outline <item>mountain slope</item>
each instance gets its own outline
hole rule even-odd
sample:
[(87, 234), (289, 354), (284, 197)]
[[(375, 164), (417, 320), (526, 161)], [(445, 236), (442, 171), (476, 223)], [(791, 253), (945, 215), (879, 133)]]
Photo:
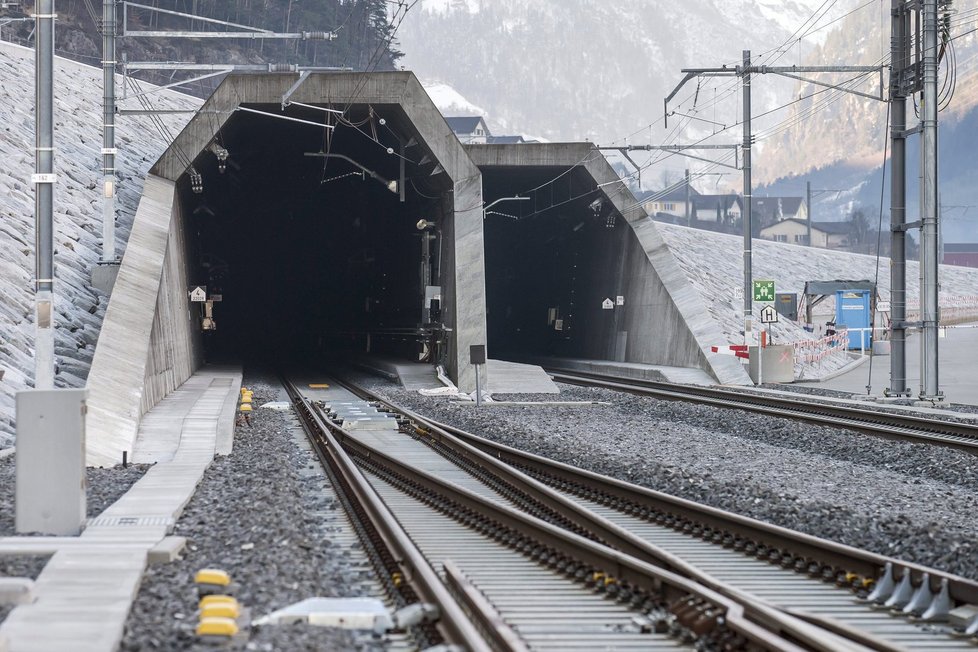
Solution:
[[(397, 33), (404, 56), (402, 63), (423, 78), (446, 82), (490, 114), (490, 124), (500, 130), (536, 133), (551, 140), (586, 139), (610, 143), (661, 118), (663, 97), (682, 79), (681, 67), (708, 66), (738, 62), (745, 47), (765, 50), (779, 45), (791, 34), (787, 25), (800, 25), (821, 2), (814, 0), (775, 2), (771, 0), (704, 0), (682, 3), (661, 0), (422, 0)], [(711, 98), (722, 82), (704, 83), (700, 99)], [(772, 100), (770, 89), (758, 89), (758, 103), (763, 106)], [(732, 101), (719, 108), (732, 114), (725, 119), (729, 125), (737, 101)], [(645, 142), (649, 137), (647, 128), (636, 137)], [(695, 84), (682, 93), (692, 100)]]

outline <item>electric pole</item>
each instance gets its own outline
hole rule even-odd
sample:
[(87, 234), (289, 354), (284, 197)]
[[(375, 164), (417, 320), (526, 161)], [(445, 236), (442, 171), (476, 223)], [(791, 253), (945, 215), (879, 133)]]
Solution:
[(115, 0), (104, 0), (102, 21), (103, 41), (103, 82), (104, 94), (103, 145), (102, 149), (103, 165), (103, 245), (100, 263), (104, 265), (112, 265), (117, 263), (115, 248), (115, 161), (116, 154), (115, 139), (115, 119), (116, 115), (115, 96), (116, 38), (116, 11)]
[[(882, 66), (752, 66), (750, 50), (743, 50), (743, 65), (733, 68), (725, 66), (714, 68), (682, 69), (685, 77), (664, 100), (664, 125), (668, 125), (668, 104), (686, 83), (697, 77), (738, 76), (742, 78), (743, 90), (743, 162), (742, 166), (744, 190), (743, 223), (744, 245), (743, 261), (744, 275), (744, 334), (746, 343), (750, 343), (752, 327), (752, 204), (751, 154), (753, 138), (751, 128), (751, 75), (756, 74), (775, 74), (851, 94), (882, 101)], [(800, 76), (800, 73), (862, 73), (879, 72), (881, 77), (879, 96), (860, 91), (838, 84), (834, 84)]]
[(890, 84), (891, 124), (890, 132), (891, 144), (891, 263), (890, 276), (891, 328), (890, 383), (885, 393), (889, 396), (904, 396), (910, 393), (906, 378), (906, 193), (906, 99), (911, 91), (904, 78), (910, 67), (910, 17), (905, 0), (892, 0), (891, 13), (891, 77)]
[(938, 43), (938, 0), (922, 0), (921, 5), (923, 32), (922, 70), (923, 92), (922, 106), (920, 184), (921, 239), (920, 282), (922, 295), (921, 308), (922, 331), (920, 400), (940, 400), (944, 396), (939, 392), (938, 373), (938, 336), (939, 316), (938, 293), (938, 220), (937, 185)]
[[(744, 300), (744, 328), (745, 344), (750, 345), (752, 337), (752, 194), (751, 161), (752, 134), (751, 127), (751, 56), (749, 50), (743, 50), (743, 93), (743, 193), (744, 197), (743, 218), (743, 231), (744, 249), (743, 254), (744, 284), (743, 288)], [(758, 347), (758, 370), (761, 368), (760, 351)]]
[(807, 225), (807, 244), (810, 248), (812, 245), (812, 222), (813, 220), (811, 198), (812, 200), (811, 185), (811, 181), (806, 181), (806, 203)]
[(688, 228), (691, 224), (690, 195), (690, 173), (688, 167), (685, 171), (685, 211), (686, 225)]
[(56, 182), (53, 166), (54, 151), (53, 126), (53, 69), (55, 5), (54, 0), (38, 0), (35, 8), (36, 32), (35, 41), (36, 67), (35, 130), (36, 172), (32, 178), (35, 188), (36, 243), (35, 247), (36, 265), (35, 321), (36, 327), (34, 389), (54, 389), (54, 350), (53, 239), (53, 189)]

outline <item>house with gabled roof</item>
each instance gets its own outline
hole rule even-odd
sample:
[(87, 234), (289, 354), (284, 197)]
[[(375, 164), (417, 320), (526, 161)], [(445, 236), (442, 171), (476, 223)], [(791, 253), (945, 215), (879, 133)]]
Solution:
[[(809, 224), (807, 219), (788, 218), (773, 223), (760, 229), (760, 238), (768, 240), (786, 243), (804, 245), (809, 244), (808, 238)], [(832, 249), (847, 249), (850, 245), (851, 225), (847, 222), (811, 222), (811, 246)]]
[[(643, 206), (648, 214), (652, 216), (666, 215), (679, 218), (685, 218), (687, 193), (685, 186), (680, 183), (679, 187), (673, 188), (664, 193), (660, 192), (649, 193), (643, 201)], [(701, 193), (690, 187), (689, 192), (690, 204)]]
[(800, 197), (764, 197), (754, 196), (751, 200), (752, 221), (766, 226), (778, 221), (789, 219), (796, 219), (807, 220), (808, 216), (804, 198)]
[(742, 217), (743, 207), (743, 199), (737, 194), (722, 194), (716, 195), (698, 194), (691, 199), (693, 220), (714, 223), (725, 225), (732, 225)]
[(479, 116), (461, 116), (457, 117), (445, 117), (445, 119), (451, 129), (463, 144), (486, 144), (491, 136), (491, 134), (483, 117)]

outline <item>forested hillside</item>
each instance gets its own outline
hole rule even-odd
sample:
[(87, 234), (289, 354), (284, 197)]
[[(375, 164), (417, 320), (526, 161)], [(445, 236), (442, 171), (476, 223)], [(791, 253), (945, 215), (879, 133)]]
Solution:
[[(143, 4), (161, 9), (197, 15), (274, 31), (334, 31), (338, 36), (332, 41), (315, 40), (295, 41), (248, 39), (191, 39), (131, 37), (119, 40), (119, 60), (125, 55), (129, 61), (177, 61), (207, 63), (294, 63), (304, 65), (347, 67), (356, 70), (391, 70), (399, 56), (388, 16), (389, 2), (383, 0), (148, 0)], [(99, 66), (102, 45), (100, 29), (103, 3), (98, 0), (64, 0), (57, 4), (56, 46), (58, 54)], [(207, 25), (203, 22), (137, 8), (129, 5), (127, 25), (130, 29), (179, 30), (210, 30), (239, 29)], [(3, 28), (3, 39), (28, 46), (32, 45), (32, 22), (12, 22)], [(0, 10), (0, 16), (16, 18), (31, 13), (31, 4), (23, 3), (21, 11)], [(214, 87), (216, 79), (187, 89), (204, 96)], [(162, 77), (143, 77), (161, 82)]]

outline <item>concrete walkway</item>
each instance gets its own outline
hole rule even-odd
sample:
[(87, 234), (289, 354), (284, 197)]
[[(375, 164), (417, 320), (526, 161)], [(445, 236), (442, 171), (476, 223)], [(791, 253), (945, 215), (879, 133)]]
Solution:
[[(970, 327), (948, 327), (946, 337), (938, 340), (939, 350), (939, 389), (945, 393), (947, 403), (978, 405), (978, 376), (975, 372), (975, 367), (978, 362), (978, 328)], [(866, 385), (870, 383), (870, 365), (867, 363), (820, 384), (816, 387), (851, 392), (855, 394), (866, 394)], [(906, 354), (907, 368), (907, 383), (914, 397), (920, 393), (920, 347), (921, 337), (915, 332), (908, 337)], [(890, 374), (890, 355), (875, 356), (872, 366), (872, 394), (879, 397), (885, 388), (889, 386)]]
[[(10, 652), (48, 652), (65, 649), (80, 652), (110, 652), (118, 647), (132, 602), (138, 590), (150, 552), (168, 535), (214, 456), (218, 441), (229, 441), (241, 379), (240, 370), (204, 368), (164, 399), (146, 417), (147, 431), (138, 433), (147, 457), (161, 458), (126, 494), (90, 522), (80, 537), (8, 537), (0, 539), (0, 554), (33, 554), (55, 552), (34, 585), (35, 602), (15, 608), (0, 626), (0, 640), (6, 639)], [(165, 445), (150, 445), (157, 436)]]

